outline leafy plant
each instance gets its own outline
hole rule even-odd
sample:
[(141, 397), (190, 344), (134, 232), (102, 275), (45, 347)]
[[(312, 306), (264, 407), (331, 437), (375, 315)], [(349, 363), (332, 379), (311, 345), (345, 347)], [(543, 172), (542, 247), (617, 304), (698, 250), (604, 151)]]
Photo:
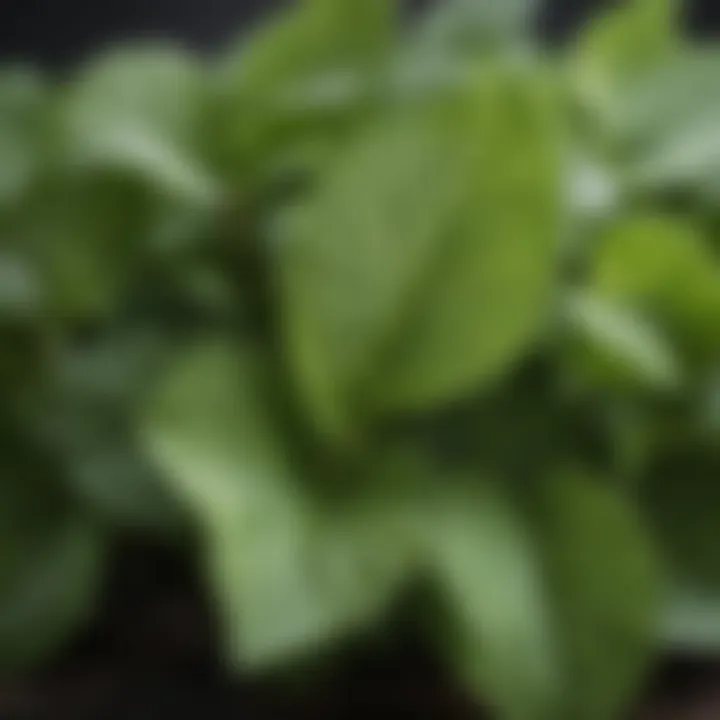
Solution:
[(108, 51), (68, 78), (48, 80), (22, 67), (0, 73), (0, 330), (1, 339), (0, 669), (10, 675), (50, 658), (89, 619), (108, 551), (124, 533), (145, 533), (170, 544), (198, 536), (230, 663), (250, 672), (282, 668), (382, 626), (412, 587), (433, 599), (421, 626), (472, 693), (508, 720), (621, 717), (661, 648), (712, 647), (720, 636), (720, 565), (713, 549), (718, 522), (714, 473), (719, 465), (720, 266), (718, 259), (720, 55), (683, 37), (670, 0), (629, 0), (587, 26), (568, 48), (547, 50), (532, 39), (530, 2), (449, 0), (408, 26), (388, 0), (303, 0), (219, 58), (199, 59), (177, 48), (146, 46)]

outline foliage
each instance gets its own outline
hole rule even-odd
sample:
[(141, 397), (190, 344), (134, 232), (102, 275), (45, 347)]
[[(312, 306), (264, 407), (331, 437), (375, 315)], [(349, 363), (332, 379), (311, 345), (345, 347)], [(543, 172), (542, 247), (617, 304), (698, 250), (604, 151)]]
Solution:
[(432, 597), (420, 626), (469, 689), (507, 720), (617, 719), (638, 690), (655, 652), (664, 646), (712, 646), (720, 636), (720, 559), (716, 556), (720, 333), (720, 131), (720, 53), (683, 38), (670, 0), (629, 0), (589, 25), (568, 48), (551, 52), (533, 42), (530, 2), (448, 0), (408, 27), (388, 0), (303, 0), (218, 58), (200, 59), (175, 47), (139, 46), (107, 52), (63, 81), (11, 66), (0, 72), (0, 468), (0, 670), (9, 676), (49, 659), (90, 620), (109, 550), (128, 533), (182, 546), (196, 537), (205, 560), (207, 590), (224, 625), (228, 660), (246, 671), (267, 671), (305, 660), (381, 625), (413, 587)]

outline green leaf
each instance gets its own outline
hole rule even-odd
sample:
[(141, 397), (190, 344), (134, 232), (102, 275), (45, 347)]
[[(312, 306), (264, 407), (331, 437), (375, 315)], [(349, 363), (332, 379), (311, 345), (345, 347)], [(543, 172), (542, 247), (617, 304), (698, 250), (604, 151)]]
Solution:
[(264, 668), (298, 658), (367, 625), (385, 610), (406, 571), (405, 551), (395, 541), (394, 519), (387, 502), (364, 497), (353, 503), (326, 506), (302, 486), (303, 477), (272, 406), (269, 378), (258, 353), (224, 344), (214, 344), (192, 350), (172, 368), (143, 424), (147, 445), (167, 474), (169, 485), (188, 504), (203, 530), (210, 578), (226, 628), (228, 646), (233, 659), (250, 668)]
[(720, 171), (720, 134), (717, 129), (720, 116), (720, 54), (713, 49), (693, 49), (686, 51), (628, 89), (619, 102), (614, 129), (626, 150), (627, 173), (630, 182), (637, 188), (652, 191), (677, 188), (689, 188), (697, 191), (712, 187)]
[(475, 55), (492, 50), (497, 50), (518, 40), (528, 43), (530, 39), (531, 22), (537, 6), (536, 0), (507, 0), (503, 2), (479, 2), (475, 0), (449, 0), (430, 9), (414, 33), (413, 41), (425, 52), (443, 52), (452, 56)]
[(565, 307), (565, 315), (570, 331), (571, 365), (593, 384), (608, 385), (619, 387), (634, 385), (664, 391), (677, 389), (681, 381), (680, 366), (672, 347), (655, 327), (643, 317), (624, 306), (603, 299), (599, 296), (588, 293), (575, 293), (568, 297)]
[(116, 177), (88, 177), (49, 185), (29, 199), (13, 229), (13, 238), (39, 276), (44, 294), (44, 307), (49, 316), (64, 319), (103, 316), (116, 309), (122, 296), (150, 249), (155, 206), (153, 195), (133, 182)]
[(134, 174), (150, 184), (184, 201), (201, 205), (214, 204), (221, 190), (208, 172), (199, 156), (203, 83), (202, 73), (189, 56), (167, 47), (148, 47), (109, 52), (83, 70), (70, 87), (61, 110), (64, 123), (67, 160), (71, 165), (81, 168), (108, 168)]
[(720, 267), (705, 239), (692, 224), (661, 214), (648, 214), (628, 217), (613, 224), (600, 240), (593, 266), (592, 282), (598, 293), (614, 301), (628, 305), (655, 318), (680, 343), (695, 356), (714, 357), (720, 345), (720, 336), (716, 330), (720, 314)]
[(568, 717), (581, 717), (590, 720), (613, 720), (621, 715), (640, 687), (657, 646), (663, 590), (655, 550), (635, 505), (616, 488), (577, 472), (566, 472), (548, 481), (541, 488), (542, 501), (539, 507), (529, 509), (533, 518), (540, 518), (542, 556), (546, 563), (566, 655), (567, 689), (569, 698)]
[[(465, 110), (464, 126), (458, 133), (470, 165), (464, 205), (447, 229), (432, 267), (427, 269), (422, 294), (415, 295), (415, 306), (391, 343), (385, 364), (379, 369), (375, 399), (385, 409), (420, 409), (455, 399), (496, 379), (514, 365), (541, 335), (551, 308), (553, 285), (557, 275), (562, 219), (562, 201), (558, 109), (554, 92), (543, 76), (501, 71), (483, 78)], [(522, 204), (523, 213), (515, 211)]]
[[(425, 407), (453, 399), (495, 378), (522, 355), (539, 333), (550, 304), (559, 236), (560, 202), (556, 115), (551, 90), (539, 78), (499, 71), (480, 78), (472, 94), (449, 107), (397, 116), (372, 128), (342, 153), (309, 200), (302, 205), (281, 246), (284, 320), (294, 369), (304, 396), (322, 428), (346, 430), (363, 402), (365, 412)], [(442, 183), (430, 184), (427, 178), (442, 178)]]
[[(342, 152), (323, 180), (320, 188), (284, 227), (279, 253), (283, 322), (291, 359), (301, 395), (322, 429), (345, 431), (354, 421), (352, 403), (358, 401), (352, 396), (363, 378), (370, 375), (381, 351), (400, 323), (458, 207), (463, 176), (439, 119), (416, 114), (387, 119), (364, 132)], [(427, 178), (444, 178), (441, 184), (430, 183)]]
[(36, 177), (44, 159), (42, 155), (43, 147), (43, 112), (45, 108), (45, 93), (41, 78), (28, 68), (0, 68), (0, 156), (2, 160), (0, 167), (0, 209), (11, 206), (20, 200)]
[(392, 0), (302, 0), (244, 41), (222, 64), (217, 91), (217, 103), (213, 113), (213, 139), (219, 164), (234, 173), (257, 169), (257, 160), (275, 154), (288, 143), (308, 132), (308, 124), (318, 127), (326, 136), (331, 132), (327, 121), (335, 116), (338, 105), (333, 101), (327, 104), (327, 88), (319, 94), (326, 99), (317, 106), (317, 84), (330, 82), (330, 97), (350, 98), (350, 115), (357, 109), (356, 95), (390, 52), (396, 29), (396, 3)]
[(7, 675), (27, 670), (55, 654), (87, 622), (98, 591), (105, 543), (97, 529), (85, 519), (48, 504), (53, 494), (41, 486), (29, 488), (28, 478), (19, 478), (3, 473), (2, 507), (0, 523), (0, 673)]
[(423, 531), (423, 540), (428, 566), (446, 604), (446, 613), (441, 631), (449, 645), (450, 661), (477, 695), (492, 706), (501, 718), (524, 720), (555, 717), (560, 686), (549, 610), (547, 606), (541, 568), (532, 539), (521, 518), (505, 497), (493, 485), (480, 483), (475, 486), (448, 487), (437, 497)]
[(589, 24), (581, 34), (571, 60), (577, 81), (577, 89), (581, 96), (604, 115), (614, 112), (618, 92), (626, 85), (663, 62), (674, 53), (679, 45), (679, 36), (677, 28), (677, 0), (625, 0)]
[(50, 449), (62, 461), (69, 490), (92, 511), (117, 527), (169, 533), (183, 527), (183, 518), (175, 501), (139, 447), (133, 431), (136, 409), (169, 352), (166, 342), (156, 335), (151, 337), (142, 332), (116, 329), (108, 337), (97, 339), (80, 347), (64, 348), (58, 352), (42, 386), (34, 389), (38, 397), (28, 415), (35, 441)]
[(43, 298), (43, 293), (37, 274), (32, 266), (22, 254), (9, 248), (0, 250), (0, 319), (19, 318), (25, 320), (36, 317), (42, 304)]

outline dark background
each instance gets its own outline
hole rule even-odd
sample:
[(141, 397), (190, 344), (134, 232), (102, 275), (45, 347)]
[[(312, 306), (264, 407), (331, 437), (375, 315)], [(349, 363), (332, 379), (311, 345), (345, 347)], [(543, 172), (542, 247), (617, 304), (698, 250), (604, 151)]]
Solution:
[[(215, 47), (232, 38), (237, 29), (292, 0), (0, 0), (0, 59), (36, 60), (48, 65), (64, 65), (85, 57), (89, 52), (110, 42), (139, 37), (172, 37), (203, 49)], [(548, 0), (542, 24), (544, 32), (554, 38), (564, 35), (597, 7), (608, 4), (608, 0)], [(695, 31), (705, 34), (720, 29), (720, 2), (716, 0), (687, 0), (688, 20)]]

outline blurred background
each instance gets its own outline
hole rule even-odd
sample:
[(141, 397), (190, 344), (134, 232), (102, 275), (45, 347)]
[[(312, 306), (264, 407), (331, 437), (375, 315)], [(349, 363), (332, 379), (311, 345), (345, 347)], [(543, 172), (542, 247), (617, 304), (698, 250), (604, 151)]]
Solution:
[[(99, 2), (92, 0), (4, 0), (0, 5), (0, 55), (5, 59), (35, 59), (51, 65), (63, 64), (80, 59), (95, 47), (123, 39), (152, 36), (177, 38), (202, 49), (210, 49), (227, 40), (240, 29), (292, 0), (114, 0)], [(546, 0), (542, 25), (548, 36), (558, 38), (572, 31), (590, 12), (612, 2), (608, 0)], [(720, 27), (720, 4), (715, 0), (687, 0), (687, 21), (698, 34), (711, 33)], [(428, 4), (428, 0), (415, 0), (415, 5)]]
[[(390, 716), (417, 718), (476, 717), (436, 686), (436, 670), (410, 648), (405, 658), (388, 657), (366, 674), (363, 667), (348, 670), (349, 685), (338, 685), (332, 698), (323, 698), (320, 705), (307, 704), (307, 715), (288, 711), (292, 698), (271, 698), (263, 688), (228, 688), (218, 679), (199, 601), (191, 592), (188, 569), (166, 557), (151, 557), (145, 548), (131, 548), (113, 589), (108, 594), (113, 603), (105, 609), (106, 625), (77, 652), (83, 664), (80, 673), (71, 658), (68, 666), (38, 685), (0, 690), (0, 719), (81, 717), (82, 708), (95, 707), (97, 697), (110, 698), (101, 717), (140, 720), (171, 712), (174, 720), (186, 718), (276, 718), (361, 717), (380, 708)], [(289, 1), (281, 0), (0, 0), (0, 61), (32, 61), (54, 70), (80, 62), (95, 50), (120, 41), (139, 38), (173, 38), (208, 53)], [(660, 680), (660, 706), (676, 707), (699, 693), (720, 695), (720, 670), (704, 664), (671, 668)], [(543, 35), (551, 41), (565, 39), (595, 10), (610, 3), (605, 0), (548, 0), (540, 20)], [(711, 35), (720, 31), (720, 0), (687, 0), (687, 24), (696, 35)], [(646, 716), (650, 720), (718, 718), (718, 714), (678, 715), (672, 710)]]

